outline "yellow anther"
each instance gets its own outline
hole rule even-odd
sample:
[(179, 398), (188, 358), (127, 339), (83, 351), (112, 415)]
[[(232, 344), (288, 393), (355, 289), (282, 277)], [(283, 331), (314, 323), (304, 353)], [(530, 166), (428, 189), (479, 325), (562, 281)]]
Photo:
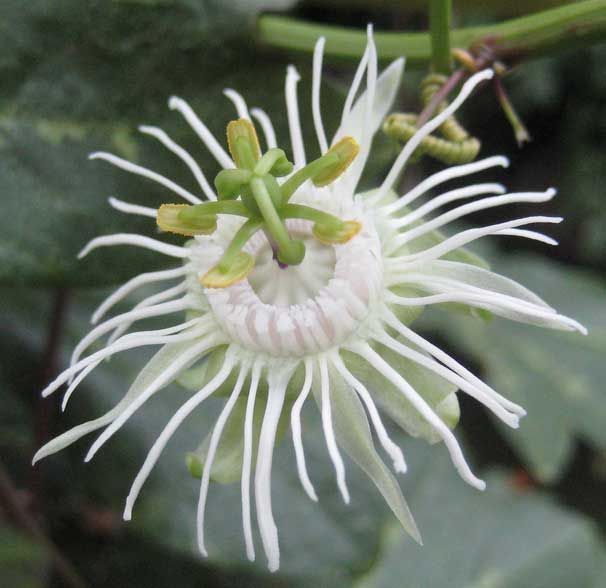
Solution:
[(229, 261), (229, 269), (223, 272), (220, 263), (213, 267), (203, 276), (199, 280), (202, 285), (207, 288), (219, 289), (228, 287), (246, 278), (254, 268), (255, 262), (254, 258), (250, 255), (244, 252), (240, 251)]
[(188, 215), (188, 218), (183, 218), (182, 212), (191, 208), (191, 205), (181, 204), (162, 204), (158, 210), (157, 215), (157, 224), (161, 230), (185, 236), (205, 235), (213, 233), (216, 229), (217, 225), (217, 220), (216, 215)]
[(325, 186), (331, 183), (344, 173), (355, 158), (359, 152), (360, 147), (356, 140), (352, 137), (344, 137), (329, 149), (322, 159), (326, 158), (331, 155), (336, 155), (335, 163), (324, 168), (312, 177), (313, 184), (319, 187)]
[(247, 119), (241, 118), (241, 119), (230, 121), (227, 126), (227, 136), (228, 148), (233, 160), (238, 168), (252, 169), (261, 156), (261, 152), (258, 137), (254, 125)]
[(320, 223), (315, 223), (312, 229), (313, 236), (322, 243), (327, 245), (334, 244), (342, 244), (348, 242), (360, 232), (362, 228), (362, 224), (358, 221), (350, 220), (348, 221), (343, 221), (342, 226), (336, 229)]

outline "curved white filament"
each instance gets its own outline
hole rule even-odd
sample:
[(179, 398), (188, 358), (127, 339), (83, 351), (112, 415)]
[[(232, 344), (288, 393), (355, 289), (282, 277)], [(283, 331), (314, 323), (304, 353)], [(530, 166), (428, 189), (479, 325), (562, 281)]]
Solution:
[[(228, 419), (239, 396), (249, 369), (242, 365), (235, 386), (216, 422), (212, 432), (206, 457), (201, 481), (199, 498), (197, 510), (197, 526), (198, 546), (200, 551), (204, 556), (208, 555), (205, 545), (204, 538), (204, 530), (205, 510), (212, 468), (223, 430)], [(206, 397), (201, 396), (198, 403), (192, 403), (191, 411)]]
[(158, 140), (168, 149), (181, 159), (191, 171), (203, 192), (209, 200), (217, 200), (216, 194), (208, 182), (200, 167), (191, 155), (182, 147), (169, 137), (167, 133), (158, 127), (143, 125), (139, 127), (139, 131), (145, 134), (152, 136)]
[(314, 126), (320, 149), (321, 154), (325, 154), (328, 149), (328, 144), (322, 120), (320, 100), (321, 88), (322, 68), (323, 54), (325, 43), (325, 38), (320, 36), (315, 45), (313, 57), (312, 97), (312, 110)]
[(91, 323), (95, 324), (116, 304), (142, 285), (159, 281), (169, 280), (184, 276), (189, 269), (185, 266), (181, 266), (173, 269), (141, 274), (131, 279), (116, 290), (102, 302), (94, 312), (91, 319)]
[(386, 452), (392, 459), (395, 471), (403, 474), (407, 472), (407, 467), (404, 456), (400, 448), (392, 441), (387, 432), (371, 395), (366, 387), (347, 369), (339, 355), (335, 353), (332, 358), (333, 364), (345, 380), (358, 394), (362, 399), (366, 407), (380, 442)]
[(169, 100), (168, 105), (171, 110), (177, 110), (182, 115), (210, 152), (221, 166), (226, 169), (233, 168), (234, 164), (231, 158), (221, 146), (214, 136), (206, 126), (195, 113), (186, 101), (173, 95)]
[(157, 209), (149, 207), (134, 204), (123, 201), (114, 197), (109, 197), (108, 201), (111, 207), (123, 213), (143, 216), (156, 219), (157, 213)]
[(299, 113), (297, 94), (297, 85), (300, 79), (300, 76), (294, 66), (290, 65), (287, 69), (287, 73), (285, 85), (285, 92), (288, 122), (295, 169), (300, 169), (306, 165), (306, 159), (304, 146), (302, 136), (301, 123)]
[(136, 234), (122, 233), (107, 235), (94, 238), (78, 253), (78, 259), (81, 259), (97, 248), (101, 247), (121, 245), (133, 245), (153, 250), (166, 255), (178, 258), (185, 258), (189, 257), (189, 252), (187, 248), (177, 246), (164, 243), (151, 238)]
[(452, 462), (463, 479), (473, 486), (480, 490), (484, 490), (486, 486), (485, 482), (475, 476), (464, 458), (462, 451), (456, 439), (450, 430), (426, 402), (408, 383), (405, 379), (386, 362), (366, 343), (351, 346), (351, 350), (362, 357), (374, 368), (396, 386), (409, 401), (436, 431), (442, 439), (450, 454)]
[(128, 172), (147, 178), (160, 184), (177, 194), (192, 204), (196, 204), (202, 201), (193, 194), (179, 185), (164, 176), (146, 168), (109, 153), (103, 152), (94, 152), (89, 155), (90, 160), (100, 159), (105, 161)]
[(216, 375), (199, 391), (183, 404), (171, 418), (154, 443), (134, 481), (126, 501), (123, 516), (124, 520), (131, 520), (132, 514), (132, 509), (142, 487), (160, 456), (164, 448), (174, 433), (185, 419), (200, 403), (214, 392), (227, 378), (233, 369), (234, 363), (232, 359), (226, 357), (224, 364)]
[(493, 77), (494, 73), (492, 69), (486, 69), (471, 76), (463, 85), (459, 93), (453, 101), (441, 112), (421, 127), (405, 145), (397, 158), (378, 191), (377, 196), (378, 201), (394, 184), (409, 158), (424, 138), (430, 134), (444, 123), (463, 103), (475, 88), (480, 83)]
[(321, 412), (322, 422), (327, 448), (335, 470), (338, 487), (345, 503), (349, 504), (350, 498), (345, 479), (345, 467), (336, 442), (332, 421), (330, 393), (330, 382), (328, 374), (328, 369), (326, 357), (320, 355), (318, 362), (320, 373), (321, 397)]
[(304, 489), (307, 494), (313, 501), (317, 502), (318, 498), (307, 472), (302, 438), (301, 415), (301, 411), (311, 389), (313, 374), (311, 360), (306, 358), (304, 362), (305, 368), (305, 375), (302, 389), (292, 407), (291, 412), (291, 426), (293, 442), (294, 447), (299, 478)]
[(241, 484), (243, 529), (247, 556), (250, 561), (255, 561), (255, 554), (252, 530), (250, 490), (250, 482), (252, 466), (253, 436), (253, 426), (256, 395), (261, 374), (261, 365), (257, 362), (253, 366), (250, 386), (247, 401), (244, 428), (244, 437), (242, 471)]

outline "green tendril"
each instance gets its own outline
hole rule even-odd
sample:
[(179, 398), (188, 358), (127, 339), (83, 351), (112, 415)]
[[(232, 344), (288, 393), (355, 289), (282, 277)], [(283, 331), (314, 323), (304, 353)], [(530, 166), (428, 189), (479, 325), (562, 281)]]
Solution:
[[(476, 138), (471, 136), (467, 131), (458, 121), (453, 114), (437, 129), (441, 136), (429, 135), (423, 139), (414, 153), (414, 157), (418, 159), (424, 155), (428, 155), (448, 165), (453, 165), (471, 162), (477, 157), (481, 147), (480, 141)], [(410, 113), (393, 113), (387, 117), (383, 125), (384, 133), (402, 143), (406, 144), (419, 129), (417, 125), (418, 115)], [(441, 74), (434, 73), (426, 77), (421, 84), (421, 98), (424, 108), (428, 105), (446, 82), (448, 78)], [(437, 113), (442, 112), (448, 105), (447, 101), (443, 100), (436, 109)]]

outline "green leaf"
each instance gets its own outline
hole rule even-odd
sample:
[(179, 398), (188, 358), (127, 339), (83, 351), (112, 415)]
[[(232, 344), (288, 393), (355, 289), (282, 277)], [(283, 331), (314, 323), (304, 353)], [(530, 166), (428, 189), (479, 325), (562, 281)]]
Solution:
[(48, 562), (46, 550), (40, 545), (24, 535), (0, 523), (0, 582), (5, 586), (12, 586), (22, 588), (42, 588), (47, 585), (46, 568)]
[[(85, 161), (90, 151), (107, 150), (163, 174), (195, 193), (200, 191), (186, 166), (156, 141), (136, 133), (137, 125), (148, 123), (162, 127), (197, 160), (210, 180), (220, 168), (178, 113), (167, 110), (167, 98), (174, 93), (186, 99), (219, 140), (223, 140), (226, 123), (236, 116), (234, 107), (221, 92), (229, 86), (243, 92), (250, 106), (259, 105), (272, 115), (280, 142), (287, 143), (283, 87), (286, 63), (276, 60), (260, 60), (251, 44), (249, 18), (268, 2), (224, 3), (212, 0), (144, 3), (100, 1), (92, 4), (65, 0), (57, 4), (46, 1), (24, 3), (13, 0), (1, 3), (0, 28), (4, 41), (0, 72), (4, 95), (0, 101), (0, 175), (3, 179), (3, 213), (0, 219), (0, 284), (101, 285), (115, 283), (142, 271), (149, 271), (170, 265), (170, 260), (141, 249), (117, 247), (95, 252), (84, 261), (77, 262), (76, 255), (89, 239), (101, 234), (128, 232), (156, 236), (155, 221), (113, 211), (106, 202), (109, 196), (152, 207), (179, 200), (177, 196), (151, 181), (101, 163)], [(343, 97), (328, 86), (323, 95), (327, 117), (332, 118)], [(311, 121), (308, 75), (299, 90), (302, 116)], [(313, 125), (304, 124), (305, 135), (312, 146)], [(282, 6), (290, 2), (275, 2), (269, 5)]]
[(528, 414), (523, 420), (518, 431), (503, 426), (501, 430), (529, 466), (534, 475), (542, 481), (552, 481), (558, 478), (570, 460), (577, 436), (600, 448), (606, 447), (606, 404), (604, 396), (606, 369), (603, 359), (606, 353), (606, 302), (604, 298), (604, 283), (585, 272), (562, 266), (542, 258), (519, 255), (501, 260), (496, 266), (497, 271), (511, 277), (540, 294), (559, 311), (578, 320), (588, 328), (589, 336), (536, 328), (499, 319), (488, 325), (450, 315), (425, 313), (422, 323), (447, 337), (453, 349), (467, 352), (484, 367), (487, 381), (499, 392), (527, 409)]
[(463, 485), (454, 483), (450, 465), (444, 457), (438, 456), (432, 465), (426, 469), (411, 495), (412, 508), (422, 527), (425, 545), (422, 549), (411, 548), (393, 523), (384, 526), (381, 548), (373, 565), (361, 579), (352, 585), (356, 588), (391, 588), (401, 585), (403, 577), (407, 588), (420, 588), (431, 585), (453, 588), (552, 588), (590, 588), (604, 579), (596, 573), (597, 562), (606, 555), (596, 530), (585, 518), (562, 509), (542, 493), (515, 491), (504, 472), (493, 472), (486, 476), (488, 488), (482, 495), (468, 491)]

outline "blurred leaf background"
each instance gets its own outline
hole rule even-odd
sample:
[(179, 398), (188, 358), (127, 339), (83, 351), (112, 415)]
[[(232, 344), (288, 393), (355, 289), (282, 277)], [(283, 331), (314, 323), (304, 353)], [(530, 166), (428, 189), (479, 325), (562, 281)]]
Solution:
[[(69, 585), (56, 563), (58, 552), (87, 586), (322, 587), (525, 587), (600, 588), (606, 576), (606, 406), (604, 388), (606, 377), (606, 109), (606, 49), (599, 45), (523, 64), (505, 82), (535, 140), (519, 151), (504, 117), (488, 91), (475, 96), (462, 114), (470, 129), (483, 140), (483, 154), (504, 153), (512, 158), (512, 167), (500, 177), (512, 191), (557, 186), (560, 194), (544, 211), (567, 218), (554, 232), (561, 245), (554, 250), (504, 240), (483, 251), (495, 270), (518, 279), (590, 329), (589, 337), (538, 331), (496, 320), (486, 324), (468, 317), (425, 312), (418, 326), (512, 399), (527, 407), (529, 414), (518, 431), (501, 429), (482, 409), (463, 398), (460, 434), (472, 459), (488, 478), (489, 490), (481, 495), (459, 481), (442, 448), (399, 437), (411, 465), (401, 484), (425, 540), (422, 549), (403, 535), (372, 485), (350, 465), (351, 507), (340, 504), (313, 410), (305, 415), (310, 468), (320, 495), (319, 506), (308, 501), (299, 486), (289, 442), (279, 449), (274, 470), (273, 491), (283, 553), (280, 573), (269, 577), (260, 558), (254, 566), (245, 561), (240, 528), (238, 485), (211, 488), (208, 528), (210, 559), (200, 560), (194, 542), (196, 480), (189, 476), (184, 457), (205, 435), (218, 407), (212, 405), (189, 420), (170, 445), (145, 490), (132, 524), (121, 523), (121, 503), (152, 439), (186, 393), (176, 386), (168, 389), (89, 465), (82, 465), (82, 443), (30, 469), (31, 455), (44, 439), (112, 405), (136, 374), (145, 354), (114, 358), (86, 381), (66, 415), (60, 415), (57, 400), (41, 401), (38, 392), (86, 330), (90, 311), (113, 286), (137, 273), (162, 267), (156, 256), (125, 248), (97, 252), (82, 263), (74, 255), (92, 236), (120, 231), (155, 233), (149, 222), (110, 211), (106, 197), (113, 195), (142, 204), (159, 205), (167, 195), (160, 187), (97, 162), (86, 162), (87, 152), (106, 148), (191, 186), (191, 179), (157, 143), (136, 133), (137, 124), (158, 124), (192, 152), (212, 178), (217, 166), (166, 103), (172, 93), (186, 98), (219, 138), (234, 109), (220, 91), (231, 86), (273, 115), (281, 145), (286, 143), (283, 86), (286, 63), (295, 62), (304, 76), (299, 95), (303, 118), (310, 121), (310, 56), (281, 54), (254, 42), (254, 18), (262, 11), (286, 11), (310, 20), (359, 27), (372, 20), (382, 30), (425, 28), (423, 2), (329, 2), (182, 0), (1, 0), (0, 9), (0, 178), (3, 199), (0, 220), (0, 380), (2, 404), (0, 411), (0, 586), (56, 587)], [(468, 0), (455, 4), (457, 24), (476, 24), (562, 2), (487, 3)], [(334, 130), (353, 64), (330, 63), (323, 93), (324, 121)], [(365, 181), (371, 186), (396, 155), (396, 146), (379, 136), (375, 158)], [(414, 110), (421, 72), (407, 72), (395, 109)], [(412, 184), (437, 166), (424, 160), (409, 170), (403, 184)], [(47, 539), (31, 537), (19, 515), (25, 512)], [(482, 224), (498, 217), (486, 212), (476, 218)], [(308, 145), (315, 144), (308, 124)]]

